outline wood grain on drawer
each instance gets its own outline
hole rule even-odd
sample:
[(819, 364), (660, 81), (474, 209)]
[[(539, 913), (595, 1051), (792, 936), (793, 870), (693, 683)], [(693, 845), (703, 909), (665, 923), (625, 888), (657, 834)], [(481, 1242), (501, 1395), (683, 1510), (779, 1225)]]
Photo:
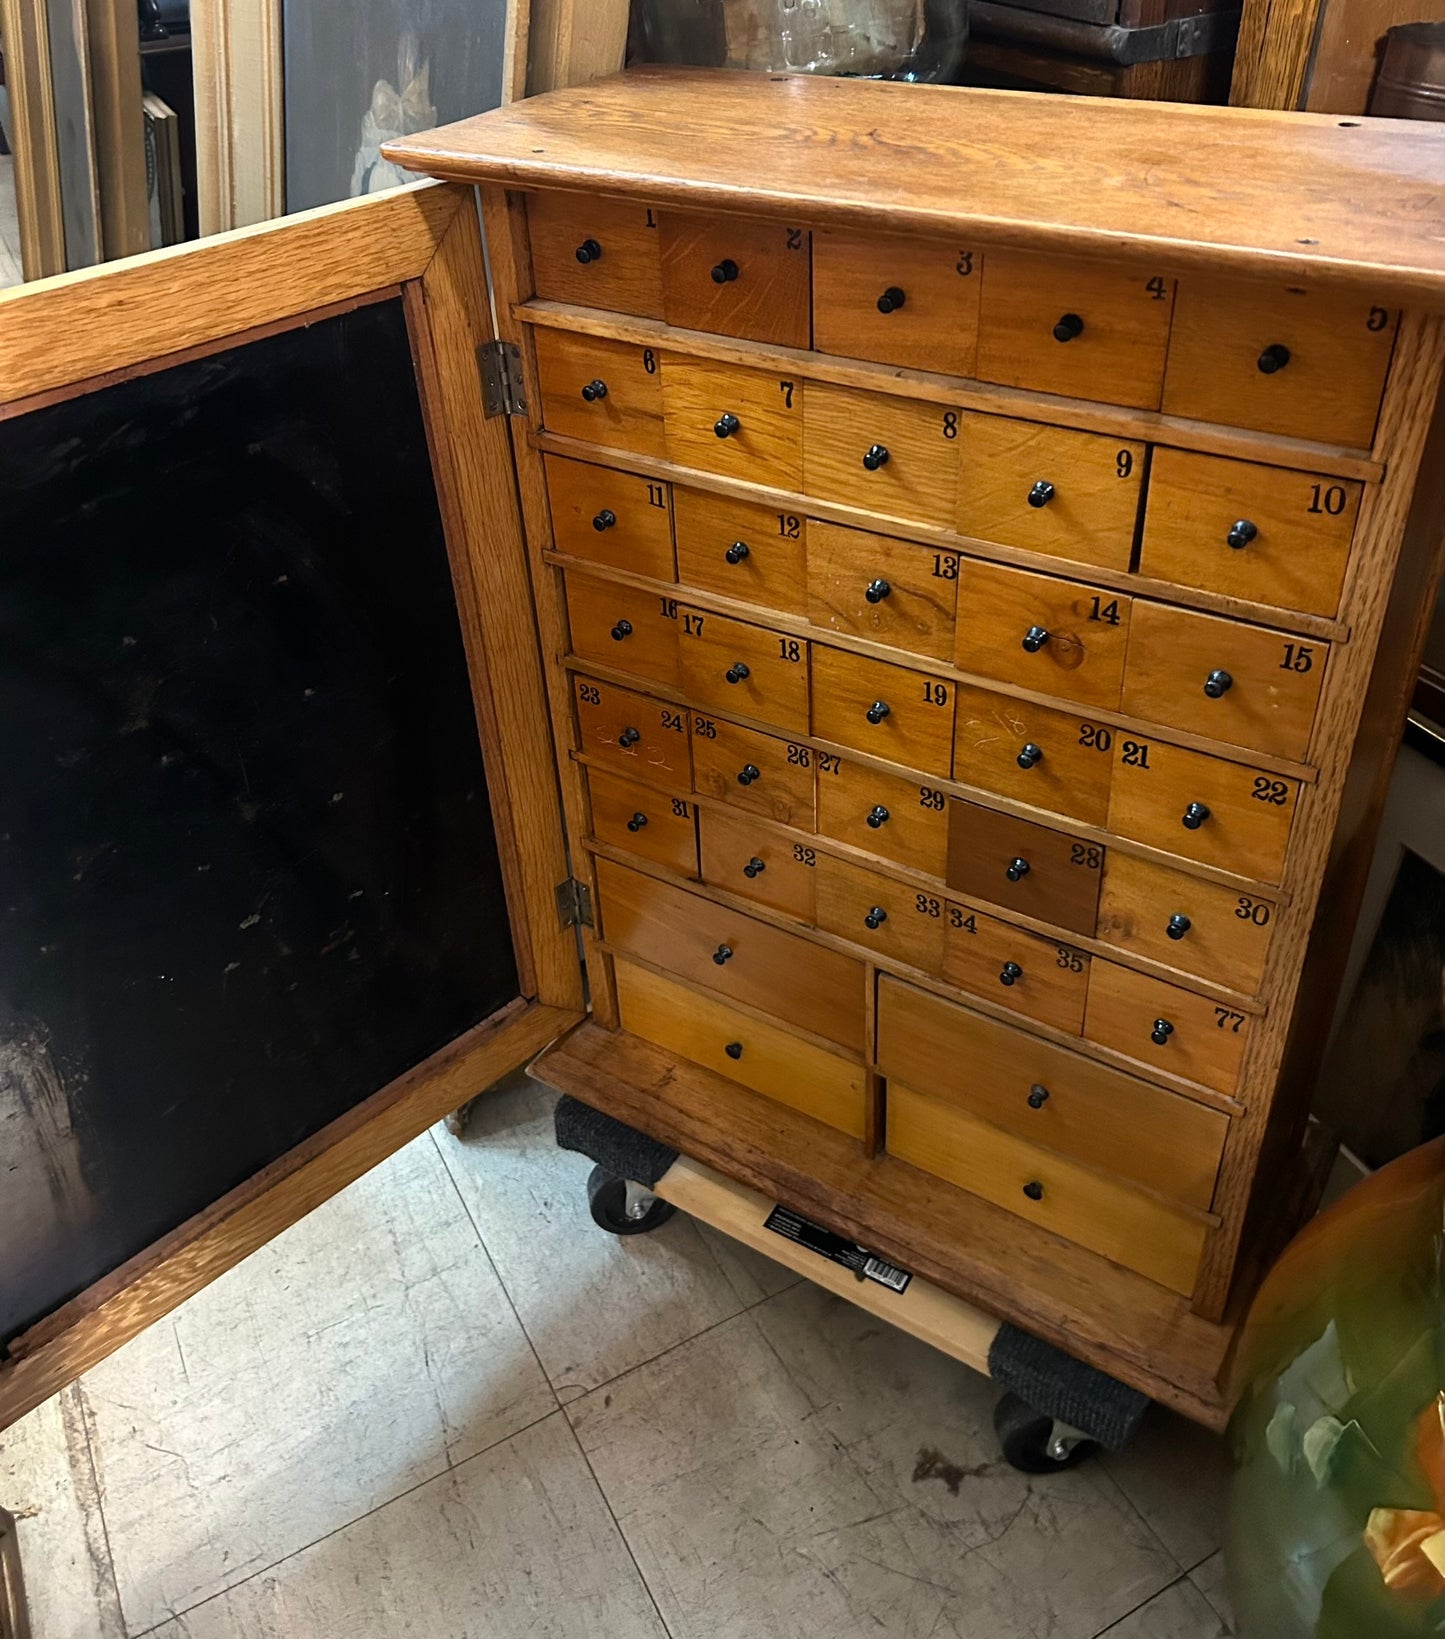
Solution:
[(750, 717), (799, 733), (806, 733), (809, 720), (808, 642), (714, 613), (679, 606), (678, 623), (682, 685), (697, 706)]
[(941, 897), (930, 895), (860, 865), (827, 855), (819, 855), (816, 867), (816, 917), (819, 928), (867, 948), (874, 953), (934, 974), (942, 972), (945, 918)]
[(954, 650), (954, 613), (959, 561), (957, 555), (867, 532), (814, 520), (809, 522), (807, 551), (808, 619), (816, 627), (881, 643), (939, 660), (950, 660)]
[(678, 464), (751, 482), (797, 491), (802, 487), (803, 384), (793, 377), (669, 353), (664, 360), (662, 397), (665, 420), (667, 457)]
[(1100, 827), (1106, 822), (1114, 729), (1072, 712), (1044, 707), (975, 686), (958, 686), (955, 721), (954, 779)]
[(568, 571), (565, 577), (567, 606), (572, 651), (587, 659), (659, 683), (674, 684), (678, 676), (678, 621), (667, 614), (657, 593)]
[(645, 205), (591, 194), (544, 192), (527, 196), (527, 217), (535, 291), (540, 298), (659, 319), (663, 317), (661, 259), (656, 212)]
[(573, 693), (578, 725), (578, 749), (589, 757), (605, 761), (611, 768), (668, 790), (686, 793), (692, 790), (692, 774), (687, 710), (610, 683), (574, 676)]
[(1142, 973), (1102, 960), (1093, 963), (1083, 1032), (1086, 1039), (1125, 1054), (1141, 1062), (1229, 1095), (1234, 1091), (1253, 1017), (1205, 996)]
[(815, 869), (818, 855), (810, 842), (792, 839), (765, 827), (747, 814), (731, 814), (708, 808), (700, 816), (702, 875), (707, 884), (736, 894), (781, 913), (811, 923), (815, 921)]
[(1045, 938), (965, 905), (947, 904), (943, 976), (948, 983), (1062, 1031), (1078, 1034), (1082, 1028), (1090, 962), (1088, 955), (1058, 941)]
[(662, 284), (665, 319), (670, 325), (805, 349), (811, 342), (811, 310), (809, 232), (803, 227), (729, 216), (668, 210), (660, 213), (662, 249)]
[(697, 792), (756, 815), (806, 831), (813, 829), (815, 752), (810, 747), (727, 722), (703, 712), (692, 713), (695, 785)]
[(554, 543), (557, 551), (659, 580), (670, 581), (675, 577), (672, 517), (668, 485), (629, 473), (549, 455), (544, 460)]
[(663, 427), (663, 404), (659, 355), (653, 349), (545, 328), (534, 331), (542, 426), (551, 432), (646, 456), (661, 458), (668, 454)]
[(813, 705), (811, 710), (814, 735), (946, 779), (950, 774), (952, 752), (954, 685), (903, 667), (814, 644), (812, 648)]
[(807, 521), (799, 515), (768, 506), (673, 486), (678, 577), (682, 584), (802, 617), (807, 611), (806, 552)]
[(961, 892), (1088, 936), (1093, 933), (1106, 850), (1101, 846), (1047, 827), (955, 798), (951, 803), (947, 882)]
[(686, 797), (663, 793), (591, 767), (587, 772), (594, 835), (596, 840), (634, 853), (692, 878), (699, 874), (696, 806)]
[(817, 774), (817, 828), (820, 833), (941, 879), (946, 869), (948, 827), (947, 798), (942, 790), (904, 777), (883, 773), (849, 759), (834, 757)]
[(943, 406), (892, 397), (872, 391), (809, 382), (804, 397), (804, 487), (809, 495), (890, 516), (953, 528), (956, 507), (960, 441), (959, 412)]

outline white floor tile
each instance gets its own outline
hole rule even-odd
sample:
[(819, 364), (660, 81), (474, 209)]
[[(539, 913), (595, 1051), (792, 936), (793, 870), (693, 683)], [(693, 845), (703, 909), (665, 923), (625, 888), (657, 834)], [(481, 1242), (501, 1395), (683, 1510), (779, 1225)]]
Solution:
[(1223, 1551), (1218, 1551), (1190, 1572), (1190, 1580), (1204, 1595), (1226, 1628), (1231, 1628), (1235, 1621), (1235, 1614), (1227, 1582), (1226, 1567)]
[(1150, 1411), (1135, 1438), (1120, 1452), (1099, 1454), (1100, 1461), (1183, 1568), (1192, 1567), (1219, 1548), (1223, 1540), (1230, 1473), (1227, 1439), (1156, 1406)]
[(1211, 1605), (1186, 1578), (1171, 1586), (1107, 1631), (1100, 1639), (1229, 1639), (1228, 1631)]

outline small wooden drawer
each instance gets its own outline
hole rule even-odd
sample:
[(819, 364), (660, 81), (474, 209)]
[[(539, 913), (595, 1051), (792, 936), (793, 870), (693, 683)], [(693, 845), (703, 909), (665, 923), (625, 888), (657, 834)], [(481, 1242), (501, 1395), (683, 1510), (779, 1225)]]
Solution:
[(881, 1071), (1024, 1139), (1148, 1187), (1187, 1206), (1209, 1210), (1229, 1119), (1222, 1113), (998, 1021), (989, 1019), (886, 975), (880, 978), (878, 996), (878, 1064)]
[(1083, 1031), (1085, 1038), (1147, 1064), (1226, 1094), (1233, 1094), (1253, 1016), (1186, 989), (1101, 959), (1092, 965)]
[(698, 793), (754, 814), (810, 832), (814, 827), (814, 753), (810, 747), (796, 744), (695, 711), (692, 718), (695, 787)]
[(984, 788), (1028, 804), (1098, 826), (1106, 824), (1114, 729), (1071, 713), (1045, 707), (977, 687), (959, 685), (957, 695), (953, 777), (959, 782)]
[(1300, 783), (1206, 754), (1119, 731), (1116, 737), (1110, 792), (1109, 828), (1130, 839), (1264, 882), (1280, 882)]
[(663, 458), (668, 452), (663, 425), (663, 402), (659, 356), (655, 349), (538, 327), (535, 337), (542, 424), (546, 431), (645, 456)]
[(1184, 279), (1178, 297), (1163, 395), (1165, 413), (1362, 449), (1370, 448), (1399, 317), (1399, 311), (1354, 292), (1205, 278)]
[(575, 192), (544, 192), (527, 197), (527, 219), (536, 296), (547, 299), (657, 319), (663, 318), (662, 276), (657, 213), (651, 208), (634, 202)]
[(1205, 1237), (1204, 1221), (1123, 1183), (1031, 1144), (950, 1104), (916, 1091), (900, 1080), (890, 1080), (887, 1095), (887, 1149), (892, 1155), (1185, 1296), (1193, 1291)]
[(679, 607), (678, 617), (682, 685), (698, 706), (748, 717), (805, 735), (809, 721), (808, 642), (709, 612)]
[(795, 840), (763, 826), (750, 816), (729, 814), (710, 807), (700, 814), (702, 876), (707, 885), (728, 891), (811, 925), (815, 920), (815, 869), (819, 855), (810, 842)]
[(1107, 861), (1098, 913), (1097, 938), (1122, 949), (1250, 994), (1256, 992), (1262, 982), (1277, 908), (1271, 900), (1253, 892), (1248, 894), (1114, 849)]
[(544, 460), (554, 545), (559, 552), (668, 582), (675, 578), (669, 485), (617, 470), (547, 455)]
[(960, 413), (945, 406), (809, 381), (804, 399), (804, 487), (809, 495), (883, 515), (953, 528), (957, 507)]
[(1156, 448), (1152, 458), (1139, 570), (1144, 575), (1277, 607), (1327, 616), (1336, 614), (1363, 487), (1360, 482), (1177, 450)]
[(600, 664), (664, 684), (675, 684), (678, 677), (678, 619), (669, 617), (658, 594), (570, 572), (565, 575), (567, 606), (573, 653)]
[(1106, 849), (1059, 831), (954, 798), (951, 804), (947, 882), (955, 890), (1084, 935), (1093, 934)]
[(1097, 707), (1118, 708), (1130, 625), (1131, 598), (1100, 588), (968, 559), (961, 566), (956, 621), (956, 664), (962, 670)]
[(970, 907), (950, 902), (946, 908), (946, 938), (942, 976), (948, 983), (1058, 1029), (1077, 1035), (1082, 1028), (1090, 962), (1087, 954), (1032, 933)]
[(945, 932), (944, 900), (865, 868), (830, 855), (819, 855), (816, 867), (816, 919), (818, 928), (867, 948), (875, 954), (933, 974), (942, 973)]
[(641, 785), (589, 768), (587, 775), (595, 840), (634, 853), (690, 877), (698, 877), (699, 869), (696, 807), (687, 797), (664, 794)]
[(803, 383), (793, 378), (670, 353), (665, 359), (663, 390), (667, 457), (680, 465), (797, 492), (803, 485)]
[(817, 776), (817, 829), (820, 833), (942, 880), (946, 868), (948, 828), (947, 799), (943, 790), (838, 757), (828, 757)]
[(574, 676), (573, 691), (578, 727), (578, 749), (586, 756), (604, 761), (616, 770), (671, 791), (689, 793), (693, 786), (687, 711), (614, 684)]
[(815, 626), (907, 650), (943, 661), (951, 659), (954, 646), (954, 612), (959, 561), (956, 555), (866, 532), (812, 520), (807, 529), (808, 620)]
[(1146, 445), (1101, 435), (980, 414), (965, 418), (966, 464), (961, 476), (957, 528), (968, 537), (1127, 572), (1130, 568), (1144, 476)]
[(597, 859), (597, 877), (602, 936), (616, 948), (675, 974), (678, 978), (730, 997), (858, 1053), (865, 1044), (864, 964), (676, 886), (645, 877), (605, 859)]
[(867, 1103), (866, 1075), (860, 1063), (805, 1040), (787, 1030), (633, 964), (619, 961), (615, 969), (621, 1023), (625, 1030), (860, 1140), (865, 1134)]
[(953, 242), (819, 230), (813, 234), (813, 346), (817, 351), (959, 376), (975, 375), (982, 254)]
[(981, 380), (1112, 404), (1151, 409), (1159, 406), (1175, 291), (1174, 280), (1161, 269), (1155, 272), (1022, 252), (990, 250), (984, 268), (977, 371)]
[(758, 504), (674, 486), (672, 490), (679, 580), (685, 585), (801, 617), (807, 613), (806, 541), (809, 524), (801, 515)]
[(1136, 599), (1133, 607), (1121, 709), (1141, 718), (1297, 761), (1305, 760), (1330, 647), (1325, 641), (1300, 639), (1279, 631)]
[(814, 644), (812, 648), (813, 697), (812, 716), (813, 733), (818, 737), (943, 778), (949, 778), (952, 755), (954, 684), (906, 668)]
[(810, 236), (806, 228), (707, 213), (661, 211), (663, 313), (669, 325), (805, 349), (811, 342)]

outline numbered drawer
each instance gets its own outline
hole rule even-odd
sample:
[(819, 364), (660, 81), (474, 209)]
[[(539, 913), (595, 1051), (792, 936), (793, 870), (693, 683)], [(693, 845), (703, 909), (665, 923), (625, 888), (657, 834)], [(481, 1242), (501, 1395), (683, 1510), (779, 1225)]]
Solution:
[(1149, 1065), (1226, 1094), (1233, 1094), (1252, 1022), (1251, 1015), (1162, 980), (1102, 960), (1093, 964), (1084, 1023), (1084, 1038)]
[(662, 793), (591, 768), (587, 771), (593, 834), (598, 842), (624, 849), (690, 877), (698, 877), (699, 867), (696, 809), (687, 797)]
[(940, 879), (945, 875), (948, 839), (947, 799), (943, 790), (900, 776), (885, 774), (845, 758), (820, 756), (817, 783), (817, 832)]
[(956, 664), (962, 670), (1097, 707), (1118, 708), (1131, 616), (1131, 599), (1101, 588), (966, 559), (961, 565), (956, 620)]
[(806, 641), (711, 613), (679, 607), (678, 620), (682, 684), (697, 706), (754, 718), (796, 733), (807, 733), (809, 718), (808, 647)]
[(673, 487), (678, 578), (685, 585), (801, 617), (806, 615), (808, 602), (806, 562), (807, 521), (798, 514), (754, 503)]
[(1020, 252), (990, 251), (984, 271), (977, 370), (981, 380), (1112, 404), (1149, 409), (1159, 408), (1175, 293), (1174, 280), (1162, 270), (1153, 273)]
[(808, 618), (813, 625), (947, 661), (953, 654), (955, 597), (959, 567), (958, 555), (815, 520), (808, 525)]
[(695, 787), (698, 793), (746, 811), (809, 832), (814, 825), (814, 752), (807, 745), (799, 745), (694, 711), (692, 718)]
[(657, 351), (624, 343), (540, 328), (534, 331), (542, 424), (546, 431), (649, 457), (664, 458), (668, 452), (663, 425), (663, 401)]
[(804, 401), (804, 487), (810, 495), (888, 516), (953, 528), (956, 509), (959, 460), (959, 412), (943, 406), (861, 390), (809, 382)]
[(1032, 1142), (1146, 1186), (1185, 1205), (1209, 1210), (1229, 1120), (1222, 1113), (883, 975), (878, 986), (878, 1067), (886, 1076), (929, 1089), (932, 1096)]
[(810, 925), (815, 922), (815, 869), (819, 855), (810, 842), (795, 840), (763, 826), (750, 816), (729, 814), (709, 807), (700, 816), (702, 875), (707, 885), (731, 892)]
[(960, 376), (975, 375), (982, 254), (954, 242), (818, 230), (813, 234), (813, 345), (816, 351)]
[(1193, 278), (1180, 285), (1162, 405), (1169, 414), (1362, 449), (1371, 445), (1399, 316), (1398, 311), (1355, 292)]
[(1104, 874), (1096, 937), (1123, 950), (1248, 993), (1256, 993), (1262, 983), (1277, 909), (1272, 900), (1257, 893), (1247, 894), (1114, 849), (1109, 856)]
[(668, 582), (675, 578), (671, 508), (668, 485), (616, 470), (548, 455), (544, 461), (554, 544), (557, 551)]
[(1329, 651), (1328, 643), (1297, 638), (1275, 630), (1138, 600), (1134, 601), (1122, 700), (1124, 712), (1201, 735), (1298, 761), (1306, 758)]
[(1360, 482), (1157, 447), (1152, 459), (1139, 569), (1141, 574), (1260, 603), (1327, 616), (1336, 614), (1363, 486)]
[(828, 855), (819, 855), (815, 870), (817, 927), (870, 950), (874, 955), (906, 964), (927, 973), (940, 974), (943, 966), (945, 920), (943, 900), (858, 865)]
[(679, 355), (667, 355), (663, 386), (667, 456), (682, 465), (758, 484), (798, 491), (803, 485), (803, 383), (792, 378)]
[(1299, 792), (1299, 782), (1198, 752), (1121, 732), (1115, 741), (1114, 766), (1111, 777), (1109, 829), (1133, 840), (1267, 883), (1280, 882)]
[(612, 768), (668, 790), (685, 793), (692, 790), (692, 770), (686, 711), (614, 684), (574, 676), (573, 694), (577, 718), (579, 751), (590, 758), (603, 760)]
[(865, 1134), (867, 1096), (866, 1075), (860, 1063), (805, 1040), (783, 1028), (625, 961), (616, 963), (615, 972), (620, 1019), (624, 1030), (860, 1140)]
[(602, 937), (613, 947), (676, 975), (680, 979), (736, 1000), (858, 1053), (864, 1050), (865, 989), (863, 964), (692, 892), (641, 875), (599, 857), (597, 878)]
[(1090, 959), (1086, 953), (1026, 931), (968, 906), (950, 903), (946, 907), (946, 936), (942, 975), (948, 983), (1067, 1033), (1079, 1035), (1083, 1023)]
[(812, 649), (813, 699), (812, 715), (813, 733), (821, 738), (943, 778), (950, 776), (952, 752), (954, 685), (906, 668), (813, 644)]
[(810, 235), (805, 228), (713, 214), (667, 211), (661, 213), (663, 313), (669, 325), (805, 349), (811, 342)]
[(1097, 826), (1106, 824), (1114, 729), (1071, 713), (1029, 703), (982, 688), (960, 685), (956, 693), (954, 779)]
[(960, 479), (958, 530), (973, 538), (1128, 572), (1131, 566), (1145, 463), (1146, 445), (1035, 423), (981, 415), (965, 417), (964, 433), (967, 462)]
[(527, 218), (536, 296), (542, 298), (657, 319), (663, 318), (662, 276), (657, 217), (653, 209), (633, 202), (587, 194), (550, 192), (527, 196)]
[(564, 576), (572, 651), (585, 659), (660, 683), (675, 685), (679, 676), (677, 618), (669, 618), (669, 599), (631, 587), (569, 572)]
[(1094, 932), (1106, 849), (1059, 831), (954, 798), (951, 802), (947, 883), (960, 892), (1087, 936)]

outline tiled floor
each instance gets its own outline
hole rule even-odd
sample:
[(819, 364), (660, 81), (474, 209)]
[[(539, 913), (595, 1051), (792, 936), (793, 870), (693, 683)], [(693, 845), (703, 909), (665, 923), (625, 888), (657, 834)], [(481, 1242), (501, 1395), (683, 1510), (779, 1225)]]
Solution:
[(14, 182), (14, 155), (0, 155), (0, 289), (22, 281), (18, 218)]
[(1026, 1478), (1000, 1462), (989, 1419), (995, 1391), (985, 1380), (682, 1216), (652, 1235), (618, 1241), (593, 1227), (584, 1205), (587, 1161), (555, 1150), (546, 1090), (518, 1082), (482, 1105), (463, 1144), (437, 1128), (0, 1437), (0, 1504), (18, 1515), (36, 1639), (758, 1639), (1217, 1639), (1227, 1633), (1219, 1556), (1225, 1466), (1218, 1441), (1163, 1413), (1153, 1417), (1131, 1448), (1054, 1477)]

